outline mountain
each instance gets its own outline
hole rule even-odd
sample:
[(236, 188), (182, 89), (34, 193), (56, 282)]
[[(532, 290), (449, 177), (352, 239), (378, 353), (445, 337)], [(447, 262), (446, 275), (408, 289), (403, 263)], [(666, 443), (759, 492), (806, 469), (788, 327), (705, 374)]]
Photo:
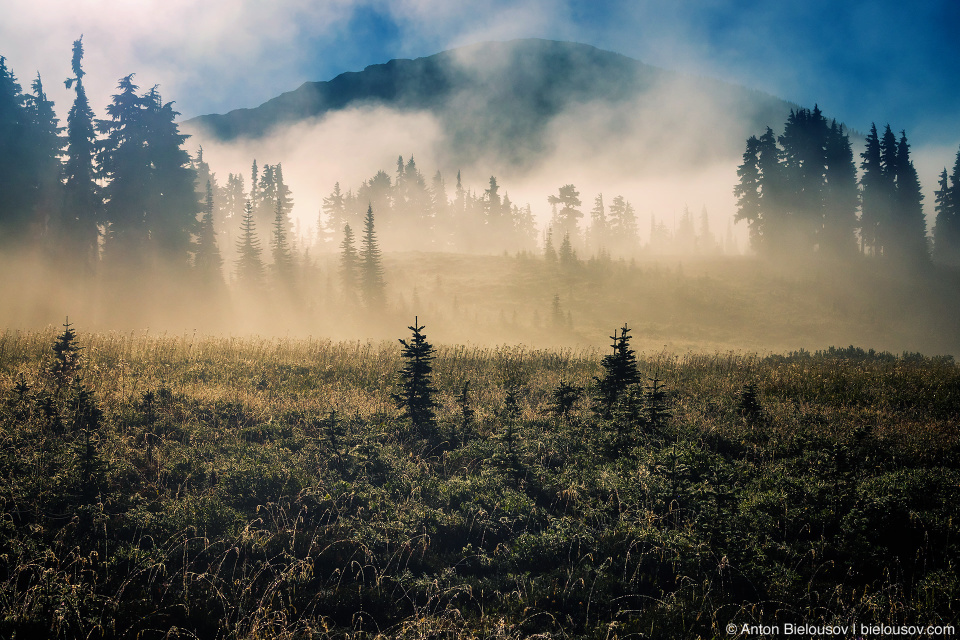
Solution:
[[(184, 123), (184, 130), (223, 141), (267, 136), (275, 127), (321, 117), (328, 113), (356, 107), (383, 106), (402, 111), (429, 111), (441, 123), (449, 160), (457, 162), (480, 157), (495, 158), (515, 167), (526, 166), (558, 148), (558, 128), (568, 143), (571, 135), (591, 153), (599, 153), (605, 144), (624, 144), (624, 136), (651, 150), (651, 163), (663, 163), (665, 158), (685, 163), (740, 157), (746, 136), (761, 133), (767, 125), (779, 129), (794, 105), (769, 95), (715, 80), (684, 75), (647, 65), (634, 59), (583, 44), (532, 39), (471, 45), (416, 59), (399, 59), (339, 75), (330, 81), (308, 82), (255, 108), (201, 116)], [(675, 136), (683, 148), (664, 155), (658, 151)]]

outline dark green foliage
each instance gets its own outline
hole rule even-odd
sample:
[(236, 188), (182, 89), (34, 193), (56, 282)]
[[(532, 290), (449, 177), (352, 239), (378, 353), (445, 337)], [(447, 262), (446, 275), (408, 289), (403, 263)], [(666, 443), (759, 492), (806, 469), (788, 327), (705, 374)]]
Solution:
[(738, 169), (739, 182), (733, 190), (739, 202), (735, 220), (745, 220), (749, 226), (751, 245), (756, 251), (769, 255), (804, 255), (815, 251), (833, 258), (851, 258), (854, 253), (858, 197), (855, 168), (849, 139), (843, 128), (834, 121), (829, 125), (817, 106), (812, 109), (791, 110), (782, 135), (777, 138), (770, 128), (759, 138), (753, 136), (748, 139), (742, 163)]
[(603, 377), (595, 377), (596, 391), (594, 402), (595, 409), (602, 417), (610, 417), (617, 402), (631, 386), (639, 384), (641, 380), (637, 364), (635, 351), (630, 347), (630, 330), (625, 323), (618, 336), (616, 332), (611, 336), (613, 353), (604, 357), (601, 362), (604, 373)]
[(410, 421), (411, 432), (419, 437), (430, 439), (436, 438), (435, 398), (436, 390), (432, 385), (431, 377), (432, 371), (432, 362), (435, 356), (433, 347), (422, 332), (424, 327), (416, 324), (408, 327), (413, 333), (410, 341), (399, 339), (402, 346), (401, 354), (405, 363), (399, 374), (399, 391), (391, 396), (398, 408), (403, 410), (404, 414)]
[[(574, 403), (566, 420), (553, 419), (555, 390), (597, 372), (597, 358), (553, 351), (525, 352), (440, 347), (433, 351), (434, 380), (437, 423), (452, 424), (474, 409), (472, 432), (439, 452), (408, 429), (409, 418), (381, 412), (390, 400), (382, 382), (392, 374), (397, 350), (330, 343), (279, 341), (266, 351), (261, 341), (93, 336), (84, 346), (84, 371), (97, 370), (97, 398), (75, 378), (62, 394), (42, 393), (51, 381), (41, 363), (58, 337), (6, 335), (0, 353), (0, 436), (0, 498), (8, 507), (0, 531), (4, 637), (163, 637), (172, 627), (197, 637), (357, 637), (372, 630), (384, 637), (717, 637), (727, 624), (833, 624), (856, 611), (858, 624), (957, 623), (958, 512), (960, 371), (952, 360), (844, 348), (767, 357), (692, 354), (637, 363), (657, 373), (645, 398), (661, 407), (649, 415), (639, 383), (623, 392), (609, 421)], [(756, 388), (764, 419), (745, 422), (751, 388)], [(659, 415), (666, 429), (645, 426)], [(146, 386), (131, 394), (130, 379)]]
[(582, 387), (571, 385), (565, 381), (561, 380), (560, 384), (551, 393), (551, 401), (550, 409), (553, 414), (565, 421), (569, 420), (571, 410), (582, 395), (584, 390)]
[(64, 171), (65, 182), (61, 232), (67, 253), (73, 263), (88, 271), (94, 269), (99, 260), (99, 223), (103, 205), (96, 179), (96, 135), (93, 112), (89, 105), (82, 79), (85, 74), (81, 65), (83, 51), (82, 37), (73, 43), (72, 69), (75, 77), (65, 80), (68, 89), (76, 82), (75, 98), (67, 119), (67, 144)]
[(649, 379), (650, 383), (647, 388), (646, 401), (646, 411), (648, 423), (653, 430), (661, 432), (666, 428), (667, 422), (672, 415), (669, 409), (669, 398), (660, 379), (656, 376)]
[(54, 358), (48, 370), (49, 375), (53, 378), (58, 388), (65, 388), (71, 384), (80, 367), (80, 347), (76, 343), (76, 335), (67, 319), (63, 325), (65, 331), (57, 337), (57, 341), (53, 346)]

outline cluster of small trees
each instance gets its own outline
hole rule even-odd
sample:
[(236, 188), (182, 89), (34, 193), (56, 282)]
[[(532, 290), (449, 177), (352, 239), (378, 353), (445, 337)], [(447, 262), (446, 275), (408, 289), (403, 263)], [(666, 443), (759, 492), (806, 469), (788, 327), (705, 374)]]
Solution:
[(377, 212), (383, 245), (391, 249), (441, 250), (446, 251), (527, 250), (536, 246), (536, 225), (529, 205), (521, 207), (513, 203), (506, 192), (501, 193), (496, 177), (491, 176), (488, 187), (481, 195), (465, 188), (459, 171), (453, 199), (448, 198), (445, 181), (438, 170), (428, 184), (412, 156), (406, 162), (401, 155), (398, 159), (395, 179), (382, 169), (356, 189), (343, 192), (338, 181), (328, 196), (324, 197), (318, 228), (325, 240), (334, 240), (342, 234), (346, 225), (357, 230), (361, 225), (369, 205)]
[(4, 246), (44, 245), (70, 268), (94, 269), (100, 259), (125, 267), (140, 264), (186, 267), (190, 262), (200, 205), (195, 189), (195, 174), (182, 145), (186, 137), (179, 133), (172, 102), (164, 103), (156, 86), (141, 94), (132, 74), (119, 80), (118, 92), (106, 108), (108, 119), (95, 119), (85, 94), (82, 39), (73, 42), (72, 77), (66, 80), (67, 88), (75, 88), (75, 99), (68, 116), (65, 136), (38, 75), (29, 94), (23, 94), (15, 77), (0, 57), (0, 139), (3, 150), (0, 169), (0, 233)]
[[(844, 259), (863, 253), (901, 264), (924, 264), (930, 257), (920, 182), (910, 155), (910, 146), (904, 131), (898, 138), (887, 124), (881, 136), (875, 124), (871, 127), (861, 159), (859, 180), (848, 133), (834, 120), (829, 123), (818, 108), (791, 110), (782, 135), (776, 136), (769, 127), (761, 137), (751, 136), (747, 141), (734, 192), (738, 199), (737, 219), (748, 223), (752, 248), (765, 255), (812, 254)], [(960, 175), (957, 167), (950, 187), (944, 170), (937, 202), (938, 220), (934, 232), (935, 256), (947, 263), (955, 259), (955, 222), (954, 195)]]

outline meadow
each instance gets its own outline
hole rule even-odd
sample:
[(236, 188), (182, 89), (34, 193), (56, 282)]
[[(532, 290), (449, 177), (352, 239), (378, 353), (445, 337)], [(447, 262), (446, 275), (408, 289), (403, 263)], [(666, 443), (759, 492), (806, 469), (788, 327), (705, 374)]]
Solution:
[(41, 332), (4, 332), (0, 338), (0, 635), (5, 637), (98, 638), (548, 638), (727, 637), (726, 625), (843, 624), (948, 625), (960, 623), (960, 431), (960, 371), (952, 358), (846, 349), (780, 354), (646, 352), (637, 359), (642, 380), (605, 414), (596, 400), (608, 350), (438, 345), (433, 372), (438, 421), (432, 438), (413, 430), (391, 399), (403, 364), (399, 343), (78, 332), (72, 340), (53, 327)]

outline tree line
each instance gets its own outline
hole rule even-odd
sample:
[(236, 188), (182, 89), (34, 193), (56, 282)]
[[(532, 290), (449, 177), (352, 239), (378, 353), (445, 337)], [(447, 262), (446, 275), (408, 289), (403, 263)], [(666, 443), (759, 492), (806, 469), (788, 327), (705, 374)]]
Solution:
[(813, 110), (802, 108), (791, 111), (779, 137), (768, 127), (760, 137), (752, 136), (747, 140), (734, 191), (737, 201), (736, 221), (747, 221), (751, 245), (757, 253), (770, 256), (815, 254), (838, 259), (849, 259), (856, 255), (871, 255), (896, 264), (925, 264), (933, 257), (946, 264), (960, 264), (957, 206), (960, 183), (960, 152), (951, 178), (944, 169), (936, 196), (936, 220), (932, 238), (928, 238), (920, 181), (912, 160), (905, 130), (898, 137), (888, 123), (881, 134), (874, 123), (866, 137), (864, 151), (860, 153), (859, 178), (848, 131), (834, 120), (829, 122), (816, 105)]

